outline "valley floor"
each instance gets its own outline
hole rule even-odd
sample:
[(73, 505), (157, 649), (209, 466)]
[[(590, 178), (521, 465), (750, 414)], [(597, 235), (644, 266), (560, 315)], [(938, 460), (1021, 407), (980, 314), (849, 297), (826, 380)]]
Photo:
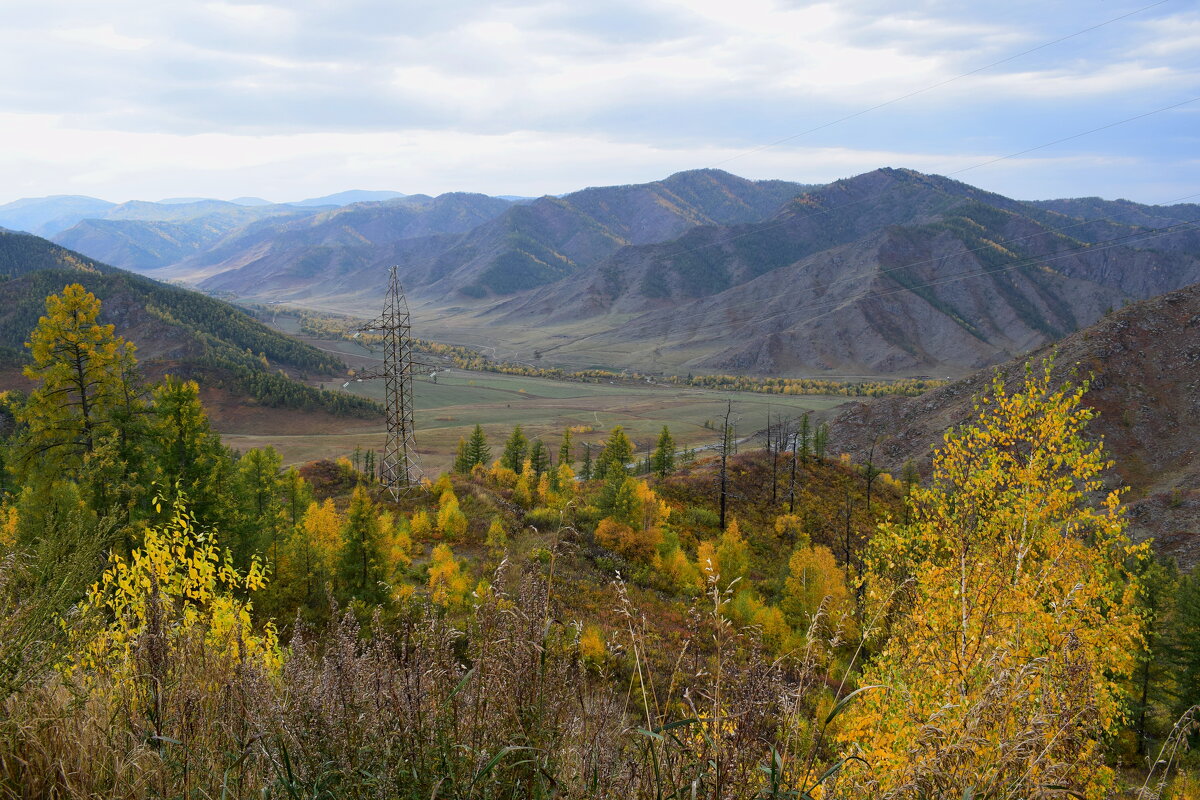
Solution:
[[(459, 438), (468, 436), (476, 423), (482, 425), (494, 449), (499, 447), (514, 425), (521, 424), (529, 436), (555, 443), (565, 427), (592, 429), (574, 434), (579, 447), (586, 441), (598, 449), (614, 425), (624, 425), (640, 455), (649, 452), (664, 424), (670, 428), (678, 446), (687, 448), (708, 446), (719, 440), (717, 421), (731, 401), (738, 437), (748, 436), (765, 428), (768, 414), (798, 417), (806, 412), (822, 412), (839, 406), (851, 399), (837, 396), (775, 395), (647, 385), (595, 384), (451, 369), (437, 372), (436, 383), (424, 376), (414, 382), (418, 450), (423, 470), (432, 476), (450, 468)], [(348, 419), (341, 431), (328, 428), (307, 432), (290, 427), (261, 433), (223, 432), (224, 442), (240, 450), (271, 445), (282, 453), (286, 465), (350, 454), (355, 448), (381, 449), (385, 440), (382, 422), (373, 427), (360, 420)], [(352, 382), (347, 390), (383, 401), (383, 382)], [(345, 343), (329, 342), (331, 346), (354, 347)]]

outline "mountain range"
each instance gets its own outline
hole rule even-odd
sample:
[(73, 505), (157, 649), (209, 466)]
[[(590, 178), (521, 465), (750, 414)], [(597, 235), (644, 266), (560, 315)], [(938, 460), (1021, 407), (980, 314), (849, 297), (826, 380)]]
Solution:
[(1107, 310), (1200, 281), (1200, 205), (1152, 206), (1090, 198), (1027, 202), (1015, 200), (942, 177), (888, 167), (818, 187), (780, 181), (750, 181), (719, 170), (686, 171), (648, 184), (591, 188), (561, 196), (516, 201), (476, 194), (414, 195), (327, 208), (248, 206), (217, 221), (204, 214), (180, 221), (194, 203), (175, 204), (171, 219), (131, 219), (140, 209), (108, 209), (110, 219), (80, 222), (55, 240), (123, 266), (224, 296), (259, 302), (286, 302), (367, 317), (376, 314), (388, 265), (398, 265), (422, 336), (456, 343), (501, 346), (520, 358), (562, 365), (787, 375), (957, 375), (1022, 354), (1097, 321)]
[[(155, 202), (139, 201), (116, 203), (94, 197), (74, 195), (57, 195), (21, 199), (0, 205), (0, 226), (48, 237), (59, 235), (81, 221), (92, 219), (170, 221), (180, 221), (215, 215), (241, 216), (245, 218), (257, 218), (264, 214), (295, 212), (338, 207), (358, 202), (379, 201), (405, 197), (402, 193), (391, 191), (350, 190), (334, 194), (286, 203), (276, 203), (256, 197), (241, 197), (226, 201), (198, 197), (166, 198)], [(264, 206), (274, 207), (272, 211), (252, 210)]]

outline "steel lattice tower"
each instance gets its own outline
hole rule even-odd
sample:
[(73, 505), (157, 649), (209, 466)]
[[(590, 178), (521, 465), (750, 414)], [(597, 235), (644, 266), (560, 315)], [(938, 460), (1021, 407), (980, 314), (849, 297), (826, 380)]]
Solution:
[(419, 481), (419, 471), (416, 460), (412, 388), (414, 362), (410, 326), (410, 312), (397, 273), (397, 266), (391, 266), (385, 308), (380, 318), (360, 330), (382, 334), (383, 371), (365, 372), (356, 375), (356, 380), (383, 379), (385, 383), (385, 398), (387, 425), (387, 435), (382, 462), (382, 481), (395, 500)]

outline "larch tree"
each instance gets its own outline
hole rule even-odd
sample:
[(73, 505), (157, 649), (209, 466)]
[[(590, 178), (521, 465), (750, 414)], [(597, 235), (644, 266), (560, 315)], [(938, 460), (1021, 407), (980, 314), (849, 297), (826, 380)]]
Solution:
[(467, 605), (471, 588), (469, 575), (465, 572), (461, 563), (456, 559), (450, 545), (442, 543), (433, 548), (428, 569), (428, 586), (432, 600), (437, 604), (446, 608), (460, 608)]
[(469, 445), (466, 438), (460, 437), (457, 446), (456, 454), (452, 468), (455, 473), (463, 475), (469, 474), (474, 465), (470, 458), (469, 451)]
[(502, 558), (507, 549), (509, 542), (507, 534), (499, 517), (492, 518), (492, 520), (488, 529), (485, 542), (490, 556), (495, 559)]
[(235, 479), (236, 495), (241, 505), (241, 524), (233, 547), (236, 563), (243, 569), (252, 553), (263, 553), (274, 563), (278, 557), (278, 547), (283, 520), (281, 467), (283, 459), (273, 447), (268, 447), (248, 450), (237, 462)]
[(60, 480), (83, 480), (92, 495), (91, 504), (99, 510), (128, 501), (130, 478), (146, 459), (137, 457), (134, 447), (141, 444), (134, 435), (145, 408), (138, 379), (134, 345), (115, 334), (113, 324), (99, 324), (100, 301), (80, 284), (70, 284), (59, 294), (46, 298), (46, 314), (40, 318), (27, 343), (33, 362), (24, 369), (25, 376), (37, 384), (19, 415), (26, 428), (15, 468), (32, 482), (51, 483)]
[(825, 638), (839, 632), (843, 639), (854, 630), (854, 598), (847, 584), (845, 570), (838, 566), (831, 550), (823, 545), (803, 545), (795, 550), (789, 561), (789, 574), (785, 581), (784, 594), (780, 607), (788, 623), (798, 631), (806, 632), (815, 627), (817, 633)]
[(468, 525), (468, 520), (460, 508), (457, 498), (452, 491), (443, 494), (439, 501), (439, 510), (437, 516), (437, 528), (442, 537), (451, 541), (459, 541), (465, 537)]
[(311, 487), (295, 468), (289, 468), (282, 476), (280, 482), (285, 516), (289, 529), (293, 530), (299, 526), (309, 505), (315, 500)]
[(1100, 445), (1086, 441), (1080, 433), (1094, 413), (1080, 403), (1086, 386), (1052, 387), (1049, 363), (1028, 372), (1016, 393), (1009, 394), (998, 376), (988, 395), (977, 402), (975, 421), (949, 433), (934, 460), (931, 484), (911, 491), (911, 522), (885, 522), (873, 538), (865, 559), (866, 619), (882, 618), (884, 635), (872, 645), (876, 655), (863, 671), (862, 684), (887, 687), (865, 693), (846, 715), (843, 743), (857, 747), (871, 769), (853, 773), (859, 790), (875, 796), (1062, 796), (1058, 787), (1090, 797), (1108, 793), (1114, 777), (1102, 760), (1102, 742), (1121, 720), (1124, 690), (1142, 644), (1142, 619), (1136, 604), (1139, 590), (1127, 567), (1145, 552), (1129, 543), (1117, 491), (1103, 496), (1101, 474), (1108, 465)]
[(334, 578), (340, 551), (343, 521), (332, 499), (326, 499), (324, 503), (310, 502), (297, 527), (289, 532), (281, 549), (280, 562), (274, 583), (281, 597), (278, 603), (280, 610), (293, 606), (313, 612), (326, 607), (325, 588)]
[(736, 519), (731, 519), (726, 528), (717, 540), (700, 542), (697, 553), (697, 561), (700, 569), (707, 579), (717, 579), (720, 589), (725, 590), (732, 586), (734, 582), (745, 577), (749, 568), (749, 547), (742, 535)]

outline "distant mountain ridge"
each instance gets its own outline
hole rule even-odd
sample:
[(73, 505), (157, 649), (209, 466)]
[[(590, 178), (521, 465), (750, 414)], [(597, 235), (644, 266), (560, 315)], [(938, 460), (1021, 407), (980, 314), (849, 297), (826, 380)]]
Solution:
[(247, 226), (210, 249), (177, 263), (162, 274), (181, 279), (202, 280), (205, 275), (216, 274), (222, 278), (200, 284), (209, 291), (230, 291), (244, 295), (245, 281), (282, 291), (297, 285), (307, 290), (314, 280), (362, 281), (354, 272), (403, 241), (452, 236), (470, 231), (510, 209), (510, 202), (479, 194), (451, 193), (432, 198), (425, 195), (413, 195), (381, 202), (357, 203), (296, 219), (273, 221), (266, 220)]
[(26, 198), (0, 205), (0, 226), (10, 229), (48, 236), (66, 229), (84, 219), (102, 216), (117, 204), (91, 197), (68, 195), (57, 195), (39, 198)]
[(332, 194), (293, 202), (290, 205), (306, 207), (311, 206), (341, 206), (364, 202), (384, 201), (406, 197), (403, 193), (392, 191), (348, 190)]
[[(488, 220), (461, 232), (444, 228), (424, 236), (402, 236), (387, 240), (366, 235), (361, 247), (349, 243), (342, 249), (304, 250), (250, 240), (228, 261), (234, 267), (201, 280), (202, 289), (238, 293), (270, 293), (281, 299), (374, 292), (382, 285), (381, 268), (394, 262), (404, 269), (406, 284), (419, 294), (473, 298), (511, 293), (537, 287), (574, 274), (609, 257), (625, 246), (670, 240), (699, 225), (747, 222), (767, 217), (806, 187), (781, 181), (750, 181), (716, 169), (680, 173), (650, 184), (592, 188), (559, 197), (546, 196), (526, 203), (513, 203)], [(188, 278), (187, 269), (202, 263), (197, 260), (171, 269), (175, 277)], [(237, 248), (236, 242), (227, 242), (223, 249)], [(340, 224), (336, 214), (327, 221)]]

